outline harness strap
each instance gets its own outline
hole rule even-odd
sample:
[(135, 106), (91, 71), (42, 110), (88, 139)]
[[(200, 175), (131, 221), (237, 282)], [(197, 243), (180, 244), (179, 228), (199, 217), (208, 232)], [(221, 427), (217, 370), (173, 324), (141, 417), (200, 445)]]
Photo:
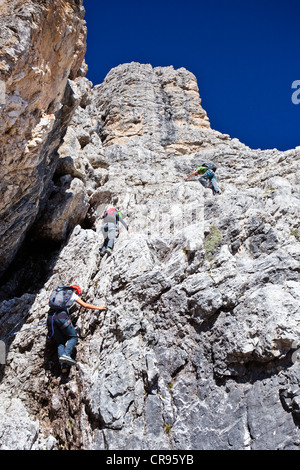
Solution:
[(54, 335), (54, 325), (53, 327), (54, 318), (56, 314), (56, 311), (52, 316), (51, 320), (52, 334), (50, 337), (48, 334), (48, 339), (51, 339)]
[[(62, 313), (62, 312), (58, 310), (59, 311), (54, 311), (54, 312), (51, 316), (51, 324), (52, 334), (50, 337), (48, 334), (48, 339), (51, 339), (54, 335), (54, 318), (57, 314)], [(65, 312), (67, 315), (67, 318), (65, 322), (61, 327), (63, 329), (67, 327), (71, 323), (71, 319), (69, 318), (68, 317), (70, 315), (69, 310), (67, 307), (63, 312)]]

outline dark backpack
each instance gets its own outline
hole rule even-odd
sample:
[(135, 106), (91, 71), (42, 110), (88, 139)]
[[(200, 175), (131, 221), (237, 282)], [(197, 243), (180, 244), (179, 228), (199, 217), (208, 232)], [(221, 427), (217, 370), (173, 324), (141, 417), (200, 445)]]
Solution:
[(49, 301), (49, 305), (51, 309), (58, 311), (68, 311), (68, 310), (71, 306), (73, 302), (71, 299), (72, 295), (74, 294), (74, 290), (72, 288), (65, 286), (59, 286), (54, 290), (53, 290), (50, 296)]
[(217, 169), (216, 165), (212, 164), (214, 163), (203, 163), (202, 166), (207, 167), (209, 169), (211, 169), (214, 173)]

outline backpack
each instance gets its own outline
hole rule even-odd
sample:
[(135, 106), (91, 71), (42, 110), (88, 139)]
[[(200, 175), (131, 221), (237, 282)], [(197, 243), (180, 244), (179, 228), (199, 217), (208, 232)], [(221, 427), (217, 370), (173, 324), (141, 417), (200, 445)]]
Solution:
[(116, 208), (111, 208), (107, 210), (106, 210), (103, 215), (102, 218), (104, 218), (108, 215), (113, 214), (114, 216), (116, 212), (118, 212)]
[(68, 310), (71, 306), (73, 302), (71, 299), (72, 295), (74, 294), (74, 290), (72, 288), (65, 286), (59, 286), (54, 290), (53, 290), (50, 296), (49, 300), (49, 304), (50, 308), (51, 308), (58, 311)]
[(217, 169), (216, 165), (212, 164), (214, 163), (203, 163), (202, 166), (207, 167), (209, 169), (211, 169), (214, 173)]

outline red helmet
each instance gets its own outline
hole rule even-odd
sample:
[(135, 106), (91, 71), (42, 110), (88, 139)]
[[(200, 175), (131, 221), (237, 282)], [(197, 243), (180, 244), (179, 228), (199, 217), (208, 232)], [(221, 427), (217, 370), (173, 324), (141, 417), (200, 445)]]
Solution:
[(77, 285), (71, 285), (70, 287), (76, 291), (79, 296), (81, 296), (81, 292), (82, 292), (80, 287)]

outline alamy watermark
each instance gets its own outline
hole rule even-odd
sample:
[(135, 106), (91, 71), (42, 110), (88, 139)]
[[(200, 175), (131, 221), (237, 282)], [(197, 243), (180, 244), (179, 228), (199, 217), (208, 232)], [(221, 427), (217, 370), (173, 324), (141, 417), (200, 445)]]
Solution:
[(300, 103), (300, 80), (294, 80), (291, 87), (293, 89), (295, 89), (295, 91), (293, 92), (291, 97), (292, 103), (296, 105)]
[(296, 349), (295, 350), (292, 355), (291, 359), (293, 363), (300, 361), (300, 347), (299, 342), (294, 341), (292, 344), (292, 349)]
[[(173, 203), (169, 205), (160, 204), (153, 206), (145, 204), (141, 204), (133, 216), (128, 219), (124, 215), (124, 221), (129, 224), (130, 235), (143, 235), (147, 240), (160, 238), (164, 240), (172, 238), (173, 242), (180, 240), (183, 242), (185, 249), (190, 251), (202, 249), (204, 239), (204, 227), (205, 223), (204, 212), (204, 205), (200, 205), (196, 208), (191, 204), (180, 203), (182, 204)], [(107, 237), (112, 238), (116, 237), (113, 228), (101, 226), (101, 232), (107, 232)], [(106, 206), (100, 204), (98, 214), (103, 213)], [(119, 227), (122, 228), (121, 222)]]
[[(0, 80), (0, 106), (6, 104), (6, 99), (5, 95), (6, 91), (6, 85), (4, 81)], [(1, 6), (1, 3), (0, 4)], [(0, 1), (1, 2), (1, 0)]]
[(6, 362), (6, 346), (4, 342), (2, 341), (0, 341), (0, 364), (5, 364)]
[(6, 83), (2, 80), (0, 80), (0, 106), (4, 106), (6, 103)]

